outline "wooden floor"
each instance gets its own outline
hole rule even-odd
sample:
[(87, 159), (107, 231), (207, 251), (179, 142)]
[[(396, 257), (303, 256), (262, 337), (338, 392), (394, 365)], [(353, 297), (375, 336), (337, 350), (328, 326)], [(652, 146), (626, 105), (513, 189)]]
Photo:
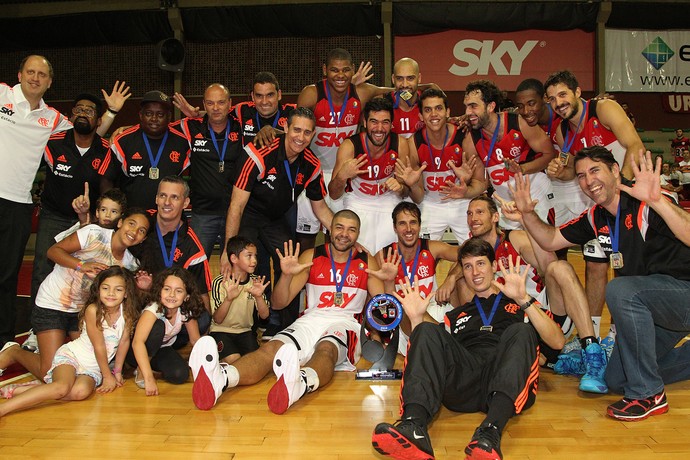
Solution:
[[(49, 458), (187, 459), (202, 458), (225, 459), (365, 459), (380, 458), (371, 446), (371, 431), (381, 421), (393, 421), (397, 418), (399, 382), (356, 382), (353, 373), (337, 373), (330, 385), (300, 400), (282, 416), (272, 414), (266, 406), (266, 394), (276, 378), (271, 375), (255, 386), (230, 390), (223, 395), (214, 409), (206, 412), (197, 410), (191, 400), (191, 383), (177, 386), (159, 382), (160, 396), (148, 397), (128, 379), (124, 387), (108, 395), (94, 395), (84, 402), (54, 403), (0, 418), (0, 459)], [(615, 395), (598, 396), (578, 392), (576, 378), (558, 376), (544, 370), (540, 379), (539, 397), (534, 407), (510, 421), (503, 436), (502, 449), (506, 459), (686, 459), (690, 457), (690, 438), (686, 438), (690, 424), (690, 382), (667, 386), (670, 412), (638, 423), (622, 423), (605, 417), (605, 407), (617, 399)], [(457, 414), (443, 408), (429, 430), (437, 459), (463, 458), (462, 452), (483, 414)], [(571, 253), (571, 259), (582, 272), (582, 260)]]

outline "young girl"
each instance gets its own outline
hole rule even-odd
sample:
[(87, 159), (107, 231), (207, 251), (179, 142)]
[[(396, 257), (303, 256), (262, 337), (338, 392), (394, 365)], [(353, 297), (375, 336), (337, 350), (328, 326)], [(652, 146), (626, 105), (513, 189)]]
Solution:
[[(113, 266), (100, 272), (92, 284), (86, 305), (79, 314), (79, 321), (81, 325), (81, 334), (77, 339), (63, 345), (58, 350), (44, 380), (48, 385), (26, 386), (17, 386), (11, 391), (5, 391), (5, 396), (10, 399), (0, 406), (0, 416), (22, 409), (34, 406), (48, 400), (82, 400), (91, 395), (97, 386), (100, 393), (108, 393), (123, 384), (121, 371), (129, 345), (131, 332), (137, 316), (136, 291), (133, 275), (125, 269), (118, 266)], [(10, 347), (0, 354), (0, 365), (5, 366), (12, 364), (12, 356), (16, 350), (23, 351), (16, 345)], [(108, 362), (115, 357), (115, 367), (111, 372)]]
[[(122, 266), (134, 272), (138, 266), (138, 261), (127, 249), (145, 240), (149, 227), (149, 221), (143, 210), (131, 209), (118, 221), (116, 232), (96, 225), (86, 225), (48, 249), (48, 256), (56, 265), (46, 279), (41, 283), (32, 312), (31, 319), (33, 330), (37, 335), (40, 354), (35, 354), (27, 351), (14, 353), (16, 361), (37, 377), (42, 378), (51, 366), (56, 351), (65, 342), (66, 334), (73, 340), (79, 336), (79, 326), (78, 315), (85, 303), (93, 280), (99, 272), (113, 265)], [(0, 370), (5, 367), (0, 362)]]
[(137, 324), (132, 342), (132, 350), (127, 357), (127, 363), (138, 368), (135, 372), (135, 383), (141, 388), (145, 388), (147, 396), (158, 395), (158, 389), (153, 371), (160, 371), (165, 380), (174, 384), (182, 384), (188, 380), (189, 370), (187, 361), (172, 347), (184, 323), (192, 346), (200, 337), (197, 319), (204, 310), (203, 302), (198, 292), (196, 280), (186, 269), (179, 267), (171, 267), (156, 275), (151, 292), (151, 302), (143, 311)]

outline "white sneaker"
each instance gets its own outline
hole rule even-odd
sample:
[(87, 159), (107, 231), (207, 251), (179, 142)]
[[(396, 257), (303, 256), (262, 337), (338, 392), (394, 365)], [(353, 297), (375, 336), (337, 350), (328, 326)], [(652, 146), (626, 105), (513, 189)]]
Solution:
[(192, 370), (194, 382), (193, 386), (192, 395), (195, 406), (201, 410), (208, 410), (213, 407), (227, 385), (227, 375), (220, 365), (216, 340), (209, 336), (204, 336), (197, 341), (192, 350), (189, 359), (189, 365)]
[(301, 375), (298, 350), (294, 344), (285, 343), (278, 351), (274, 359), (273, 370), (278, 380), (269, 391), (267, 400), (269, 408), (274, 414), (283, 414), (295, 402), (301, 398), (306, 391), (306, 384)]
[(24, 350), (30, 351), (35, 353), (39, 353), (38, 343), (36, 335), (31, 328), (28, 336), (22, 345), (21, 345)]

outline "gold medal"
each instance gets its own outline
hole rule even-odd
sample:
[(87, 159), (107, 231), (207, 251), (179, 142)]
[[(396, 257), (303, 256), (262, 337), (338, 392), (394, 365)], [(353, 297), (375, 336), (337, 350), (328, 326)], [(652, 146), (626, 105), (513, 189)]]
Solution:
[(340, 307), (343, 305), (344, 301), (343, 293), (340, 291), (336, 291), (334, 297), (334, 302), (335, 306)]
[(569, 160), (570, 154), (569, 152), (560, 152), (559, 155), (559, 159), (561, 163), (563, 166), (567, 166)]
[(159, 179), (159, 169), (156, 167), (151, 167), (149, 170), (149, 178), (153, 180), (155, 180)]
[(218, 164), (218, 171), (219, 173), (223, 173), (224, 171), (224, 161), (220, 161)]
[(623, 258), (622, 254), (619, 252), (613, 252), (610, 256), (610, 266), (615, 270), (621, 269), (624, 265)]

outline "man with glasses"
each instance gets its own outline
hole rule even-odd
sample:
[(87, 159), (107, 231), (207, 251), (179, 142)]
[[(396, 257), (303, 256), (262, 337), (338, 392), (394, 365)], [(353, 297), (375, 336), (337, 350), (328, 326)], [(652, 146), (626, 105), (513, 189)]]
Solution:
[(126, 194), (129, 206), (141, 207), (148, 210), (156, 208), (155, 199), (159, 182), (164, 177), (171, 175), (178, 175), (189, 166), (189, 144), (186, 137), (181, 131), (178, 122), (170, 123), (172, 112), (172, 104), (168, 96), (159, 91), (149, 91), (143, 96), (139, 113), (140, 123), (129, 128), (114, 138), (111, 147), (120, 163), (124, 177), (121, 176), (119, 186)]

